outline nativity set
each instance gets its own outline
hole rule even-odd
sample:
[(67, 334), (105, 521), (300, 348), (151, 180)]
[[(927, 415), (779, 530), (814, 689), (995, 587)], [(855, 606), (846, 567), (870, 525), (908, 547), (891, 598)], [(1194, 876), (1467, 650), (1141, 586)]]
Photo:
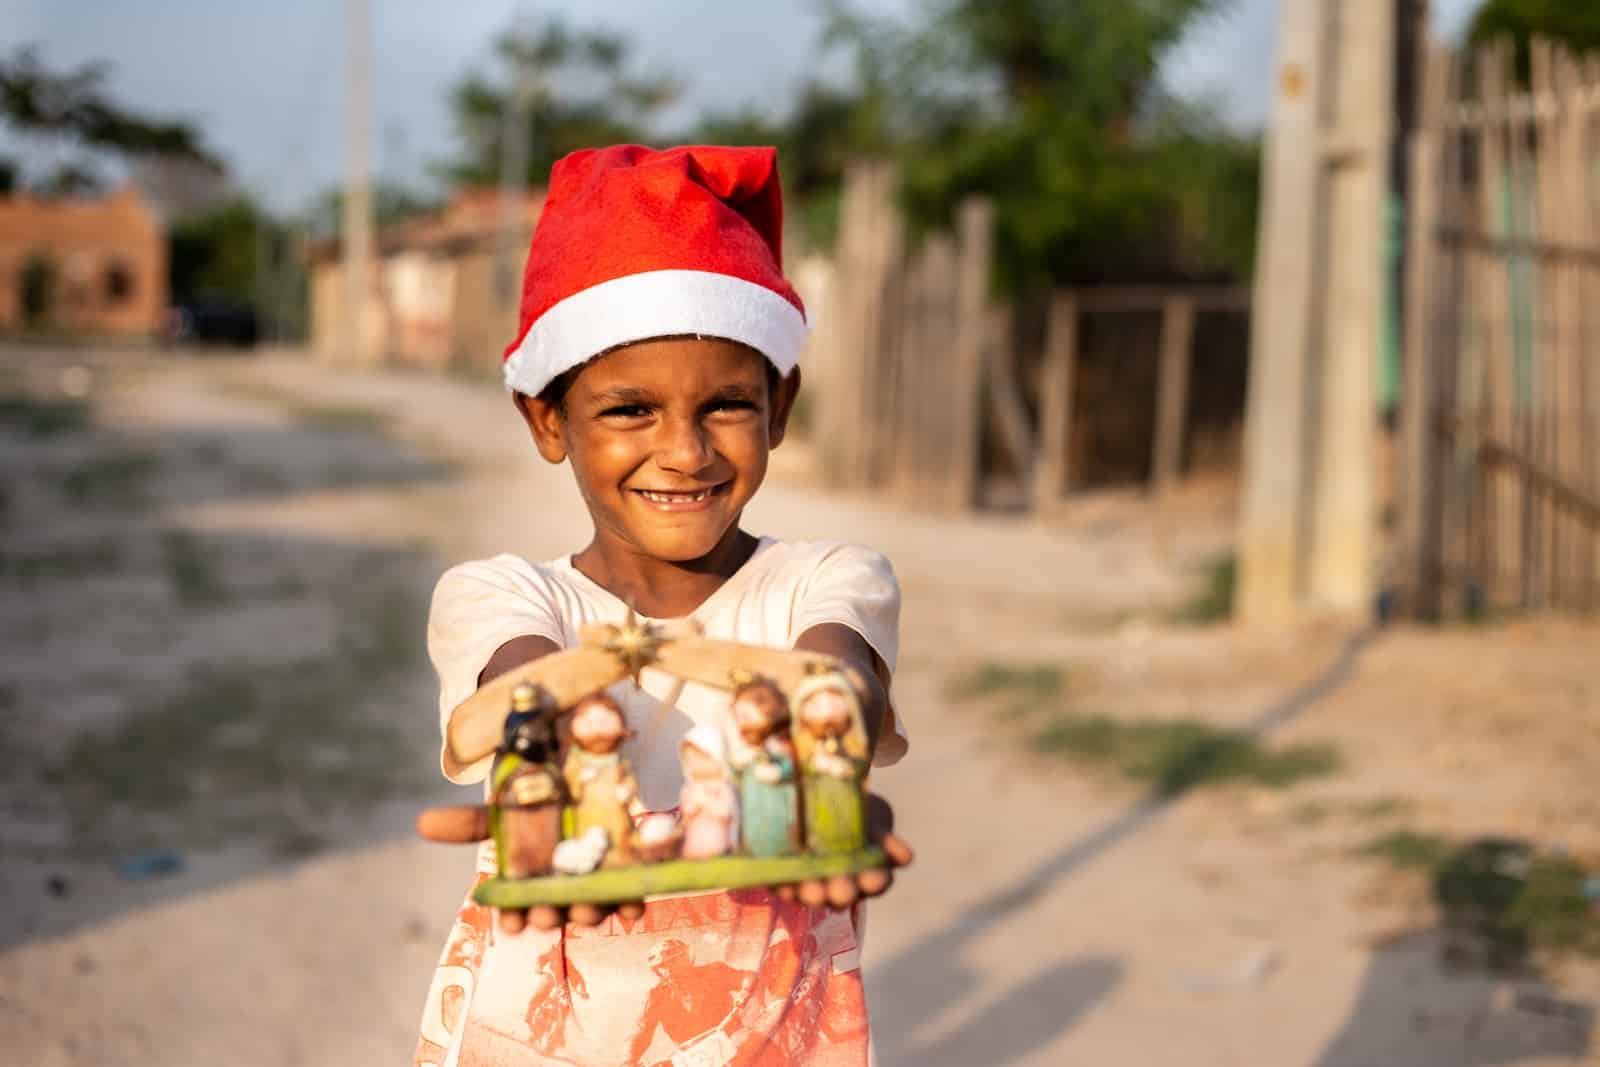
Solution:
[[(665, 893), (780, 885), (888, 866), (884, 853), (866, 841), (864, 782), (869, 764), (868, 742), (856, 693), (841, 662), (822, 654), (706, 639), (690, 624), (648, 624), (631, 617), (625, 624), (584, 627), (579, 646), (541, 658), (484, 685), (452, 714), (446, 740), (463, 765), (493, 754), (488, 807), (498, 873), (475, 890), (478, 903), (504, 908), (627, 901)], [(654, 812), (634, 821), (636, 783), (620, 745), (629, 736), (622, 710), (605, 690), (648, 666), (731, 693), (728, 728), (702, 724), (689, 730), (678, 744), (684, 780), (677, 815)]]

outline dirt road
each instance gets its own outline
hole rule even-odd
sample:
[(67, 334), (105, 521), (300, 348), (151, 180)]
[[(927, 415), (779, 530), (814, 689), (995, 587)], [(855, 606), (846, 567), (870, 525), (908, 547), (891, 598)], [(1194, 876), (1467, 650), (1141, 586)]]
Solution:
[[(802, 448), (788, 450), (748, 518), (759, 533), (866, 541), (890, 555), (905, 587), (904, 650), (894, 696), (912, 732), (912, 756), (878, 778), (921, 858), (871, 914), (865, 969), (882, 1064), (1549, 1065), (1596, 1062), (1597, 968), (1565, 958), (1517, 975), (1440, 968), (1441, 932), (1416, 881), (1357, 851), (1376, 834), (1398, 828), (1444, 834), (1514, 833), (1600, 858), (1600, 810), (1589, 784), (1600, 765), (1600, 627), (1562, 621), (1358, 636), (1330, 628), (1252, 635), (1171, 621), (1226, 538), (1227, 503), (1198, 497), (1161, 525), (1136, 500), (1090, 500), (1051, 526), (1018, 518), (921, 516), (813, 488)], [(5, 351), (3, 605), (6, 781), (0, 788), (0, 1035), (18, 1063), (407, 1063), (423, 992), (469, 869), (468, 857), (408, 839), (409, 815), (455, 793), (434, 774), (434, 687), (420, 646), (428, 588), (448, 562), (504, 550), (543, 560), (584, 543), (588, 526), (566, 472), (542, 465), (497, 387), (416, 375), (334, 373), (297, 359), (161, 359), (128, 353)], [(1047, 699), (1130, 724), (1179, 716), (1214, 725), (1263, 727), (1272, 743), (1332, 746), (1338, 769), (1283, 790), (1245, 783), (1166, 791), (1027, 748), (1027, 706), (951, 696), (950, 680), (984, 666), (1042, 664), (1062, 687)]]

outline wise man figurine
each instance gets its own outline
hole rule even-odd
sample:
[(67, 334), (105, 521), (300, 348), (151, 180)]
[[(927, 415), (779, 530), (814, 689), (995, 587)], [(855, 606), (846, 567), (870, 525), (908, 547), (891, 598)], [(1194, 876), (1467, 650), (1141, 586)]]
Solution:
[(624, 740), (631, 736), (619, 704), (603, 691), (584, 698), (573, 707), (570, 723), (571, 745), (563, 770), (570, 797), (572, 816), (571, 836), (582, 837), (595, 827), (605, 831), (609, 846), (600, 866), (607, 867), (623, 866), (636, 862), (630, 806), (637, 794), (636, 779), (619, 750)]
[(802, 847), (796, 753), (790, 734), (790, 714), (788, 702), (776, 685), (765, 679), (746, 675), (737, 677), (732, 706), (733, 720), (742, 744), (735, 749), (732, 762), (738, 777), (740, 805), (740, 843), (743, 851), (750, 856), (774, 856), (798, 853)]
[(561, 837), (562, 810), (568, 796), (563, 779), (553, 761), (557, 745), (553, 722), (558, 710), (546, 692), (524, 682), (512, 690), (512, 708), (506, 719), (503, 740), (492, 768), (490, 794), (490, 827), (496, 850), (499, 876), (516, 879), (534, 877), (551, 872), (553, 852)]
[(837, 671), (825, 671), (808, 676), (795, 688), (794, 702), (797, 721), (794, 737), (800, 767), (806, 847), (818, 854), (847, 853), (866, 847), (864, 783), (869, 763), (867, 739), (858, 696), (846, 677)]

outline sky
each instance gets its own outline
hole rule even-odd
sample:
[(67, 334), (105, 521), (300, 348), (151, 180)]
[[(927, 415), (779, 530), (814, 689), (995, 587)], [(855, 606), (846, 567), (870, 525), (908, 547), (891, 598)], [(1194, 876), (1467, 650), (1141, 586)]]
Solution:
[[(54, 69), (99, 59), (112, 61), (109, 89), (124, 106), (155, 116), (190, 119), (227, 162), (235, 180), (283, 211), (297, 208), (339, 180), (344, 164), (343, 99), (344, 3), (331, 0), (0, 0), (0, 48), (35, 43)], [(519, 18), (560, 12), (578, 25), (620, 30), (632, 38), (640, 66), (673, 73), (687, 81), (683, 99), (668, 119), (688, 120), (698, 113), (752, 107), (779, 113), (817, 63), (818, 0), (470, 0), (446, 6), (434, 0), (371, 0), (373, 52), (373, 165), (382, 176), (420, 181), (429, 162), (448, 155), (454, 142), (446, 100), (449, 85), (488, 60), (491, 40)], [(1264, 118), (1278, 0), (1235, 0), (1223, 13), (1198, 23), (1167, 59), (1163, 78), (1179, 94), (1209, 96), (1241, 129), (1260, 125)], [(1433, 0), (1437, 26), (1447, 36), (1460, 31), (1476, 0)], [(859, 9), (894, 14), (915, 9), (917, 0), (856, 0)], [(0, 134), (0, 152), (13, 144)]]

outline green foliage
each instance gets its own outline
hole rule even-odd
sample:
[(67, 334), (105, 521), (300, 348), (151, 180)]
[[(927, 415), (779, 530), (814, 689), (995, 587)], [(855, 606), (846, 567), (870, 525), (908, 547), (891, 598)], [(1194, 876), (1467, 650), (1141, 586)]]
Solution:
[(1477, 937), (1488, 950), (1488, 960), (1499, 965), (1519, 965), (1532, 947), (1600, 955), (1600, 915), (1588, 895), (1594, 879), (1566, 854), (1543, 851), (1527, 840), (1485, 837), (1460, 844), (1436, 835), (1400, 830), (1379, 837), (1362, 850), (1399, 868), (1423, 871), (1430, 875), (1433, 894), (1448, 928)]
[(519, 100), (526, 119), (525, 182), (529, 185), (543, 184), (554, 161), (579, 148), (646, 140), (649, 120), (676, 98), (680, 89), (674, 79), (631, 71), (631, 45), (619, 34), (575, 29), (554, 16), (536, 28), (506, 32), (496, 41), (495, 56), (501, 71), (494, 75), (469, 74), (451, 90), (450, 102), (461, 147), (460, 154), (441, 168), (446, 177), (458, 183), (498, 184), (512, 143), (505, 118), (513, 100)]
[(1153, 88), (1161, 59), (1194, 19), (1220, 9), (1222, 0), (936, 0), (915, 26), (862, 17), (836, 4), (831, 10), (829, 41), (852, 50), (857, 66), (859, 131), (902, 164), (905, 202), (916, 225), (944, 225), (958, 202), (969, 194), (985, 194), (995, 201), (997, 256), (1002, 282), (1017, 291), (1063, 282), (1247, 271), (1253, 251), (1256, 157), (1254, 142), (1220, 133), (1204, 116), (1159, 99)]
[(169, 233), (169, 277), (171, 297), (178, 303), (219, 299), (254, 307), (264, 332), (273, 336), (299, 336), (304, 328), (308, 298), (308, 281), (292, 226), (274, 217), (248, 196), (239, 196), (205, 213), (177, 221)]
[(1109, 765), (1131, 779), (1151, 783), (1160, 795), (1171, 796), (1202, 784), (1238, 782), (1281, 788), (1334, 771), (1338, 765), (1338, 754), (1330, 745), (1306, 743), (1269, 750), (1250, 734), (1189, 719), (1126, 721), (1102, 715), (1091, 716), (1059, 715), (1034, 736), (1033, 744), (1040, 751), (1088, 763)]
[[(43, 63), (36, 47), (24, 45), (0, 61), (0, 119), (18, 133), (58, 140), (64, 139), (92, 151), (108, 151), (127, 156), (164, 156), (184, 159), (220, 174), (221, 161), (204, 145), (198, 132), (188, 123), (152, 118), (124, 109), (107, 94), (104, 85), (111, 68), (104, 62), (91, 62), (69, 71), (55, 71)], [(91, 174), (82, 164), (73, 164), (57, 174), (82, 178)]]
[(1514, 43), (1517, 67), (1521, 77), (1526, 80), (1530, 67), (1530, 43), (1536, 37), (1547, 38), (1578, 53), (1600, 51), (1600, 5), (1570, 0), (1483, 0), (1470, 25), (1469, 38), (1473, 44), (1482, 44), (1509, 36)]

